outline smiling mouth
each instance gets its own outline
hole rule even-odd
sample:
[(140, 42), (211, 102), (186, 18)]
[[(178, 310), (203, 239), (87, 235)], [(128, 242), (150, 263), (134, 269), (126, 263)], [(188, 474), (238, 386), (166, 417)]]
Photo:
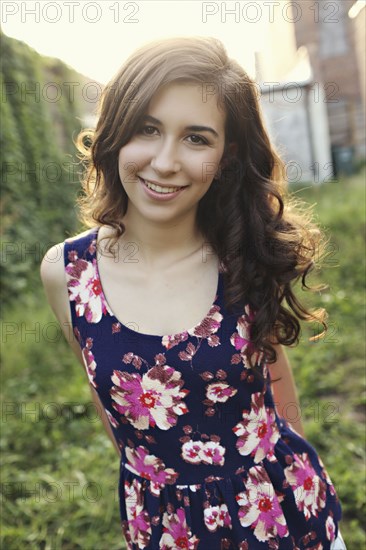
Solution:
[(159, 193), (163, 194), (167, 194), (176, 192), (188, 186), (172, 186), (160, 185), (139, 177), (142, 182), (150, 189)]

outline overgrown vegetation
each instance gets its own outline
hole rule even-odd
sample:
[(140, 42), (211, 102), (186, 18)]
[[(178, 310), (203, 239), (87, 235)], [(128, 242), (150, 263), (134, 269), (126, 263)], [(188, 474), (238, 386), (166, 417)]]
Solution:
[(75, 149), (72, 141), (82, 126), (82, 115), (94, 107), (83, 100), (80, 90), (86, 79), (60, 61), (42, 56), (22, 42), (12, 39), (1, 33), (2, 59), (0, 74), (2, 97), (0, 104), (1, 128), (0, 144), (2, 156), (1, 172), (2, 190), (2, 201), (1, 248), (2, 252), (1, 291), (1, 303), (8, 306), (15, 300), (27, 305), (27, 291), (33, 291), (38, 284), (37, 267), (48, 248), (60, 240), (60, 235), (64, 235), (65, 227), (72, 234), (78, 225), (75, 208), (75, 198), (79, 189)]

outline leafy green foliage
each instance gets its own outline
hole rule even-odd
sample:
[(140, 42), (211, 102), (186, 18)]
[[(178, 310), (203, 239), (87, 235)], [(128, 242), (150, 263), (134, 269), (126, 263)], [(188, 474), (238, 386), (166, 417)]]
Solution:
[(361, 548), (365, 545), (364, 519), (366, 512), (364, 487), (365, 477), (365, 406), (366, 396), (364, 362), (365, 307), (364, 294), (365, 262), (365, 227), (364, 216), (365, 194), (365, 171), (351, 178), (327, 183), (317, 187), (301, 185), (293, 191), (296, 196), (315, 206), (315, 212), (318, 224), (324, 227), (330, 240), (327, 246), (328, 257), (324, 261), (322, 267), (310, 275), (307, 280), (308, 287), (326, 282), (328, 289), (313, 293), (296, 288), (297, 297), (311, 307), (325, 307), (329, 316), (327, 321), (329, 328), (324, 338), (311, 342), (309, 338), (321, 332), (322, 327), (306, 323), (302, 325), (302, 335), (298, 346), (287, 350), (297, 384), (302, 416), (307, 439), (315, 446), (323, 460), (340, 498), (343, 510), (342, 533), (349, 550)]
[(1, 275), (1, 301), (6, 305), (23, 300), (22, 290), (34, 291), (38, 284), (38, 268), (44, 255), (49, 247), (66, 237), (65, 231), (74, 232), (78, 225), (75, 213), (75, 198), (79, 187), (73, 138), (81, 128), (80, 119), (85, 111), (85, 106), (75, 93), (73, 98), (67, 83), (80, 81), (82, 77), (58, 60), (42, 57), (25, 44), (1, 34), (3, 59), (0, 75), (2, 90), (2, 100), (0, 104), (2, 127), (0, 144), (2, 153), (2, 221), (1, 244), (3, 269)]
[(5, 346), (4, 358), (7, 368), (3, 376), (3, 415), (1, 444), (2, 456), (2, 532), (0, 546), (12, 550), (23, 548), (64, 549), (81, 549), (106, 548), (116, 550), (123, 548), (120, 526), (117, 490), (119, 469), (117, 455), (105, 433), (92, 401), (85, 374), (72, 353), (52, 314), (45, 305), (44, 298), (38, 295), (42, 308), (24, 310), (17, 306), (8, 311), (2, 325), (3, 342)]

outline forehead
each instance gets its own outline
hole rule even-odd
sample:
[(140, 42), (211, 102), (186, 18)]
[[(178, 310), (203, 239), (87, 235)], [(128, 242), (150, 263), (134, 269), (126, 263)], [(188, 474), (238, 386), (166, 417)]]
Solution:
[(209, 122), (216, 125), (221, 131), (224, 127), (226, 118), (226, 114), (224, 110), (218, 103), (219, 98), (218, 94), (213, 92), (211, 88), (204, 83), (194, 82), (172, 82), (161, 87), (153, 96), (148, 105), (147, 114), (155, 117), (165, 123), (164, 117), (174, 117), (175, 120), (189, 121), (195, 124), (206, 124)]

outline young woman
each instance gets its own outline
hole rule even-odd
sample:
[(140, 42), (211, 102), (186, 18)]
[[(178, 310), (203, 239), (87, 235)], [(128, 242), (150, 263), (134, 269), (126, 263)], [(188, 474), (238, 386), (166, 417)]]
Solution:
[[(87, 167), (80, 204), (82, 222), (88, 230), (55, 246), (64, 261), (51, 262), (55, 249), (47, 252), (41, 266), (41, 275), (48, 300), (81, 364), (85, 367), (92, 394), (120, 458), (120, 508), (122, 527), (128, 549), (196, 549), (200, 550), (243, 549), (345, 549), (340, 533), (341, 506), (329, 475), (315, 449), (305, 440), (295, 386), (284, 347), (299, 342), (300, 320), (319, 320), (326, 329), (325, 310), (307, 311), (296, 298), (291, 287), (301, 276), (303, 284), (322, 248), (322, 236), (310, 218), (287, 194), (283, 166), (264, 129), (255, 84), (236, 61), (229, 59), (222, 44), (217, 39), (194, 37), (168, 39), (148, 44), (133, 54), (103, 91), (96, 131), (82, 133), (78, 144)], [(71, 339), (66, 327), (71, 326), (76, 339)], [(287, 413), (299, 419), (288, 422)]]

